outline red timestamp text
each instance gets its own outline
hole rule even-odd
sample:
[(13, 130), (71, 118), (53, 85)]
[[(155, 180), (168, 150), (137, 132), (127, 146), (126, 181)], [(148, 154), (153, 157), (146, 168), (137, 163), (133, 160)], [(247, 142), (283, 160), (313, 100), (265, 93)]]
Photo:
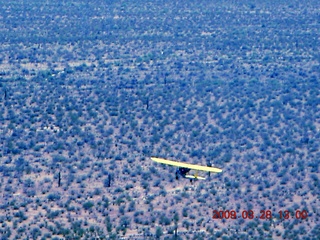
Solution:
[(308, 212), (305, 210), (297, 210), (293, 211), (283, 210), (285, 211), (280, 210), (278, 213), (273, 216), (273, 214), (271, 210), (262, 210), (261, 209), (259, 213), (256, 213), (252, 210), (243, 210), (239, 213), (238, 213), (234, 210), (213, 210), (213, 214), (212, 218), (215, 219), (241, 219), (239, 218), (246, 219), (265, 219), (270, 220), (274, 218), (285, 219), (306, 219), (308, 216)]

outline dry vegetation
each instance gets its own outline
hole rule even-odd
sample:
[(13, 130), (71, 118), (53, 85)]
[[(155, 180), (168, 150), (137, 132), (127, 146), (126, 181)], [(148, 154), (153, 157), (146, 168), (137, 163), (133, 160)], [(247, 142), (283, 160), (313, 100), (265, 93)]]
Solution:
[[(256, 1), (241, 4), (200, 1), (169, 2), (165, 1), (105, 2), (58, 1), (54, 3), (32, 0), (1, 4), (0, 95), (0, 155), (0, 231), (1, 239), (98, 239), (155, 239), (220, 239), (248, 238), (261, 239), (310, 239), (319, 237), (319, 131), (320, 127), (319, 62), (319, 2), (309, 0), (304, 6), (297, 2), (290, 5), (279, 2), (270, 5)], [(208, 176), (204, 174), (209, 179), (192, 184), (186, 179), (176, 181), (173, 168), (152, 163), (149, 156), (156, 156), (205, 165), (210, 163), (224, 170), (222, 174)], [(273, 220), (246, 219), (226, 220), (212, 219), (212, 212), (216, 210), (236, 210), (239, 216), (243, 210), (254, 210), (256, 215), (262, 210), (272, 210)], [(285, 211), (307, 210), (307, 219), (279, 219), (279, 210)]]

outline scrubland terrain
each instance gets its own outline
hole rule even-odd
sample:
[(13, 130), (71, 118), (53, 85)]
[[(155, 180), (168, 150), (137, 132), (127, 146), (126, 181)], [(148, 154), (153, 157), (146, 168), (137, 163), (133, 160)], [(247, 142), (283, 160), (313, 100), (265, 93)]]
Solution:
[[(319, 1), (313, 1), (248, 1), (117, 1), (48, 1), (26, 0), (22, 1), (1, 1), (0, 36), (0, 236), (4, 239), (319, 239), (319, 166), (320, 108)], [(149, 159), (154, 156), (203, 165), (212, 165), (223, 169), (222, 174), (199, 173), (208, 180), (191, 183), (186, 179), (175, 180), (175, 168), (154, 163)], [(272, 211), (272, 219), (212, 219), (213, 210), (242, 212), (252, 210), (257, 217), (261, 211)], [(280, 218), (279, 211), (290, 211), (290, 219)], [(307, 212), (305, 219), (297, 219), (297, 211)]]

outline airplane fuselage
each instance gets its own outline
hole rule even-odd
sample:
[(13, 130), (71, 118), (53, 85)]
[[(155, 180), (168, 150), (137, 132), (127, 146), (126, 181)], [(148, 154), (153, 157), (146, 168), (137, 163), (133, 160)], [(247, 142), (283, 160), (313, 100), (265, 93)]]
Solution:
[(176, 179), (180, 178), (179, 177), (179, 175), (185, 178), (186, 178), (186, 175), (191, 169), (181, 167), (177, 169), (176, 172)]

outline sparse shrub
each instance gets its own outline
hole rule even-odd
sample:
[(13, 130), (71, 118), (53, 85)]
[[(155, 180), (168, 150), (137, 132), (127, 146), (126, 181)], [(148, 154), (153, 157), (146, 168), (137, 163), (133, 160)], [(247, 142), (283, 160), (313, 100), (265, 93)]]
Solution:
[(155, 235), (156, 239), (160, 239), (163, 234), (162, 228), (158, 226), (156, 229)]
[(50, 193), (48, 196), (48, 200), (51, 201), (55, 201), (60, 200), (60, 197), (61, 199), (60, 193)]
[(61, 211), (57, 210), (55, 211), (50, 211), (47, 215), (47, 216), (49, 219), (53, 219), (59, 216), (60, 212)]
[(185, 217), (189, 216), (188, 215), (188, 208), (184, 207), (186, 208), (183, 208), (182, 212), (182, 216)]
[(91, 209), (94, 205), (95, 204), (91, 201), (88, 201), (84, 203), (83, 206), (84, 209), (87, 210)]
[(164, 214), (162, 214), (159, 219), (159, 224), (164, 225), (170, 225), (171, 224), (171, 220)]

